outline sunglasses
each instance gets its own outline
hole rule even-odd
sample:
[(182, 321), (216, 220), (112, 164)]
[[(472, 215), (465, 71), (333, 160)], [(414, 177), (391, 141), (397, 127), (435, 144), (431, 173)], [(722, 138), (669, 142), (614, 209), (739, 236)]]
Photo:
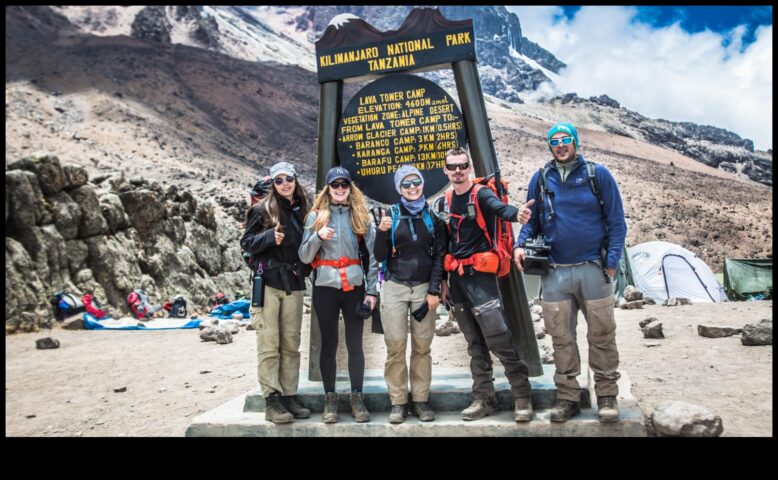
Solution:
[(573, 142), (573, 137), (568, 136), (566, 137), (559, 138), (557, 139), (553, 139), (548, 142), (550, 146), (555, 147), (561, 144), (566, 145), (567, 145)]
[(462, 171), (466, 170), (470, 167), (469, 162), (464, 162), (466, 163), (456, 164), (445, 164), (445, 168), (449, 171), (455, 171), (458, 169)]
[(406, 180), (408, 181), (402, 181), (400, 184), (401, 188), (407, 189), (411, 187), (411, 185), (419, 187), (423, 182), (424, 181), (420, 178), (416, 178), (418, 179)]
[(341, 189), (346, 189), (350, 188), (350, 182), (344, 181), (342, 182), (333, 182), (329, 184), (330, 188), (333, 189), (338, 189), (343, 188)]
[(282, 185), (286, 180), (286, 183), (294, 183), (296, 179), (294, 176), (286, 176), (285, 179), (283, 177), (279, 176), (274, 179), (275, 186), (276, 185)]

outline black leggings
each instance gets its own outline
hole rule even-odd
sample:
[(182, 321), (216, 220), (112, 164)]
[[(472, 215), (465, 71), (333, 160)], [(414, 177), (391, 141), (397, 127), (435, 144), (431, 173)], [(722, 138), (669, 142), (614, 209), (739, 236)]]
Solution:
[(346, 343), (348, 355), (348, 368), (352, 391), (362, 391), (365, 365), (365, 360), (362, 344), (364, 320), (356, 316), (355, 312), (357, 307), (364, 299), (364, 286), (358, 286), (348, 292), (332, 287), (314, 286), (313, 305), (315, 310), (321, 334), (320, 368), (325, 392), (335, 392), (336, 374), (336, 357), (338, 346), (338, 322), (341, 311), (344, 319)]

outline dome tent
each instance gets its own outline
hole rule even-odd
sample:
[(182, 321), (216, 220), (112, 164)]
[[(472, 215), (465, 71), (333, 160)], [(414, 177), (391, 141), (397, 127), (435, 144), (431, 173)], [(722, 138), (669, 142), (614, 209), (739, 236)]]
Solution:
[(726, 294), (709, 267), (693, 253), (678, 245), (661, 241), (652, 241), (640, 244), (628, 249), (629, 260), (631, 265), (636, 287), (642, 291), (644, 295), (652, 298), (659, 303), (663, 302), (669, 298), (687, 298), (696, 303), (708, 303), (728, 300)]

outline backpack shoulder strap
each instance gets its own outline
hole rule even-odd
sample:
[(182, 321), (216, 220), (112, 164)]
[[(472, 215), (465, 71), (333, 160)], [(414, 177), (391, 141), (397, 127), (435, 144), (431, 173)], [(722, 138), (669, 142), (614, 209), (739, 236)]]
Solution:
[(492, 244), (492, 240), (487, 228), (485, 220), (477, 196), (479, 191), (483, 188), (486, 188), (481, 184), (475, 184), (470, 194), (470, 203), (475, 203), (476, 213), (476, 222), (479, 227), (484, 233), (486, 237), (489, 244)]
[(394, 204), (390, 206), (390, 211), (392, 219), (391, 230), (391, 235), (392, 255), (394, 255), (396, 251), (395, 234), (398, 223), (399, 225), (400, 213), (399, 204)]
[(599, 186), (596, 176), (596, 166), (597, 164), (593, 162), (585, 161), (588, 183), (589, 181), (590, 188), (597, 199), (602, 211), (604, 208), (604, 202)]
[(429, 210), (430, 210), (428, 205), (425, 205), (422, 210), (421, 214), (425, 225), (429, 233), (434, 235), (434, 226)]

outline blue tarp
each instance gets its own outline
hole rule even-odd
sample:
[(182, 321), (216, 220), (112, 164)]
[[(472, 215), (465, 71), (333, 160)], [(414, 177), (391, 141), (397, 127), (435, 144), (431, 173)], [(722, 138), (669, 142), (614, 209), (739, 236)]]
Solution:
[(218, 306), (211, 311), (208, 315), (221, 319), (232, 319), (232, 314), (237, 313), (242, 313), (244, 319), (250, 319), (250, 314), (249, 312), (250, 304), (249, 300), (242, 299), (223, 305)]
[(85, 312), (83, 315), (83, 321), (86, 329), (105, 330), (156, 330), (179, 329), (190, 329), (199, 327), (201, 320), (179, 319), (157, 319), (146, 322), (137, 321), (132, 325), (123, 325), (118, 323), (118, 321), (110, 317), (106, 317), (99, 320), (93, 316)]

